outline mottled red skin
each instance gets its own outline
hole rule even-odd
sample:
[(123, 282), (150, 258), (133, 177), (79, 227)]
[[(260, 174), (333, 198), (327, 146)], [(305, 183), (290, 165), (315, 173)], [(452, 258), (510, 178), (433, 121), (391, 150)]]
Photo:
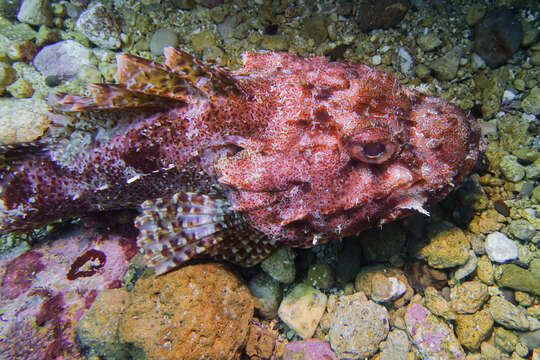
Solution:
[[(0, 232), (29, 228), (58, 218), (80, 216), (91, 212), (139, 206), (143, 200), (170, 195), (178, 191), (194, 190), (204, 192), (214, 188), (216, 183), (235, 209), (241, 211), (252, 226), (279, 241), (293, 246), (306, 247), (356, 233), (370, 226), (377, 226), (404, 216), (446, 196), (469, 172), (478, 158), (480, 135), (476, 122), (463, 110), (443, 99), (419, 93), (403, 86), (392, 76), (364, 65), (331, 62), (319, 57), (302, 58), (291, 54), (265, 52), (247, 54), (242, 68), (229, 74), (241, 90), (237, 93), (215, 93), (210, 99), (193, 96), (185, 103), (172, 103), (165, 109), (125, 114), (130, 125), (118, 132), (109, 143), (100, 145), (77, 160), (86, 164), (77, 172), (55, 162), (50, 152), (38, 157), (13, 163), (10, 172), (2, 175), (0, 197), (6, 211), (20, 206), (26, 217), (11, 216), (9, 221), (0, 214)], [(133, 172), (146, 175), (133, 178)]]

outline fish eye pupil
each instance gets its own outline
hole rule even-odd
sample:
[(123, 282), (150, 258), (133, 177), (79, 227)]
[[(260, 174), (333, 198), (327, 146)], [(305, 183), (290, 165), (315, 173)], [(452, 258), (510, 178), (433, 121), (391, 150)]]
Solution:
[(386, 149), (384, 143), (378, 142), (370, 142), (363, 145), (363, 149), (365, 156), (369, 157), (370, 158), (374, 158), (378, 157), (384, 153)]

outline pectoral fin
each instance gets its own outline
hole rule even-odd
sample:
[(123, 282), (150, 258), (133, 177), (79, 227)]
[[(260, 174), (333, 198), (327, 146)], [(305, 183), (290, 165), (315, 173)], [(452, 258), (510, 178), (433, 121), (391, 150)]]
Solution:
[(175, 268), (194, 257), (208, 256), (233, 262), (243, 266), (252, 266), (263, 260), (276, 247), (276, 243), (268, 239), (265, 235), (249, 226), (238, 212), (229, 209), (229, 204), (225, 199), (194, 193), (178, 193), (170, 198), (161, 198), (146, 201), (141, 205), (143, 213), (135, 220), (135, 226), (139, 229), (138, 244), (148, 262), (149, 266), (154, 267), (157, 274), (162, 274)]

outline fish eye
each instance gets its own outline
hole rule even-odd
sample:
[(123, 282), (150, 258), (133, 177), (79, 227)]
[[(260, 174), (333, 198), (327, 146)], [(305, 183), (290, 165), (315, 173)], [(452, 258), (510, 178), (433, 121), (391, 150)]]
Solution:
[(379, 157), (383, 154), (384, 154), (386, 147), (384, 143), (380, 142), (368, 142), (363, 145), (363, 147), (364, 155), (369, 158), (373, 158), (374, 159)]
[(380, 164), (391, 158), (395, 152), (398, 146), (394, 143), (384, 139), (379, 140), (353, 140), (345, 143), (345, 147), (350, 156), (355, 159), (365, 163)]

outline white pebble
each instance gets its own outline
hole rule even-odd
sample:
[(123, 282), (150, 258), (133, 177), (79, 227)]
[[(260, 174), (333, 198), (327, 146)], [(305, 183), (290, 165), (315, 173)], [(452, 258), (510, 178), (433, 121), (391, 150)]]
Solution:
[(488, 256), (492, 261), (500, 263), (504, 263), (518, 258), (518, 248), (517, 244), (502, 233), (498, 232), (493, 233), (488, 235), (485, 242), (485, 248)]

